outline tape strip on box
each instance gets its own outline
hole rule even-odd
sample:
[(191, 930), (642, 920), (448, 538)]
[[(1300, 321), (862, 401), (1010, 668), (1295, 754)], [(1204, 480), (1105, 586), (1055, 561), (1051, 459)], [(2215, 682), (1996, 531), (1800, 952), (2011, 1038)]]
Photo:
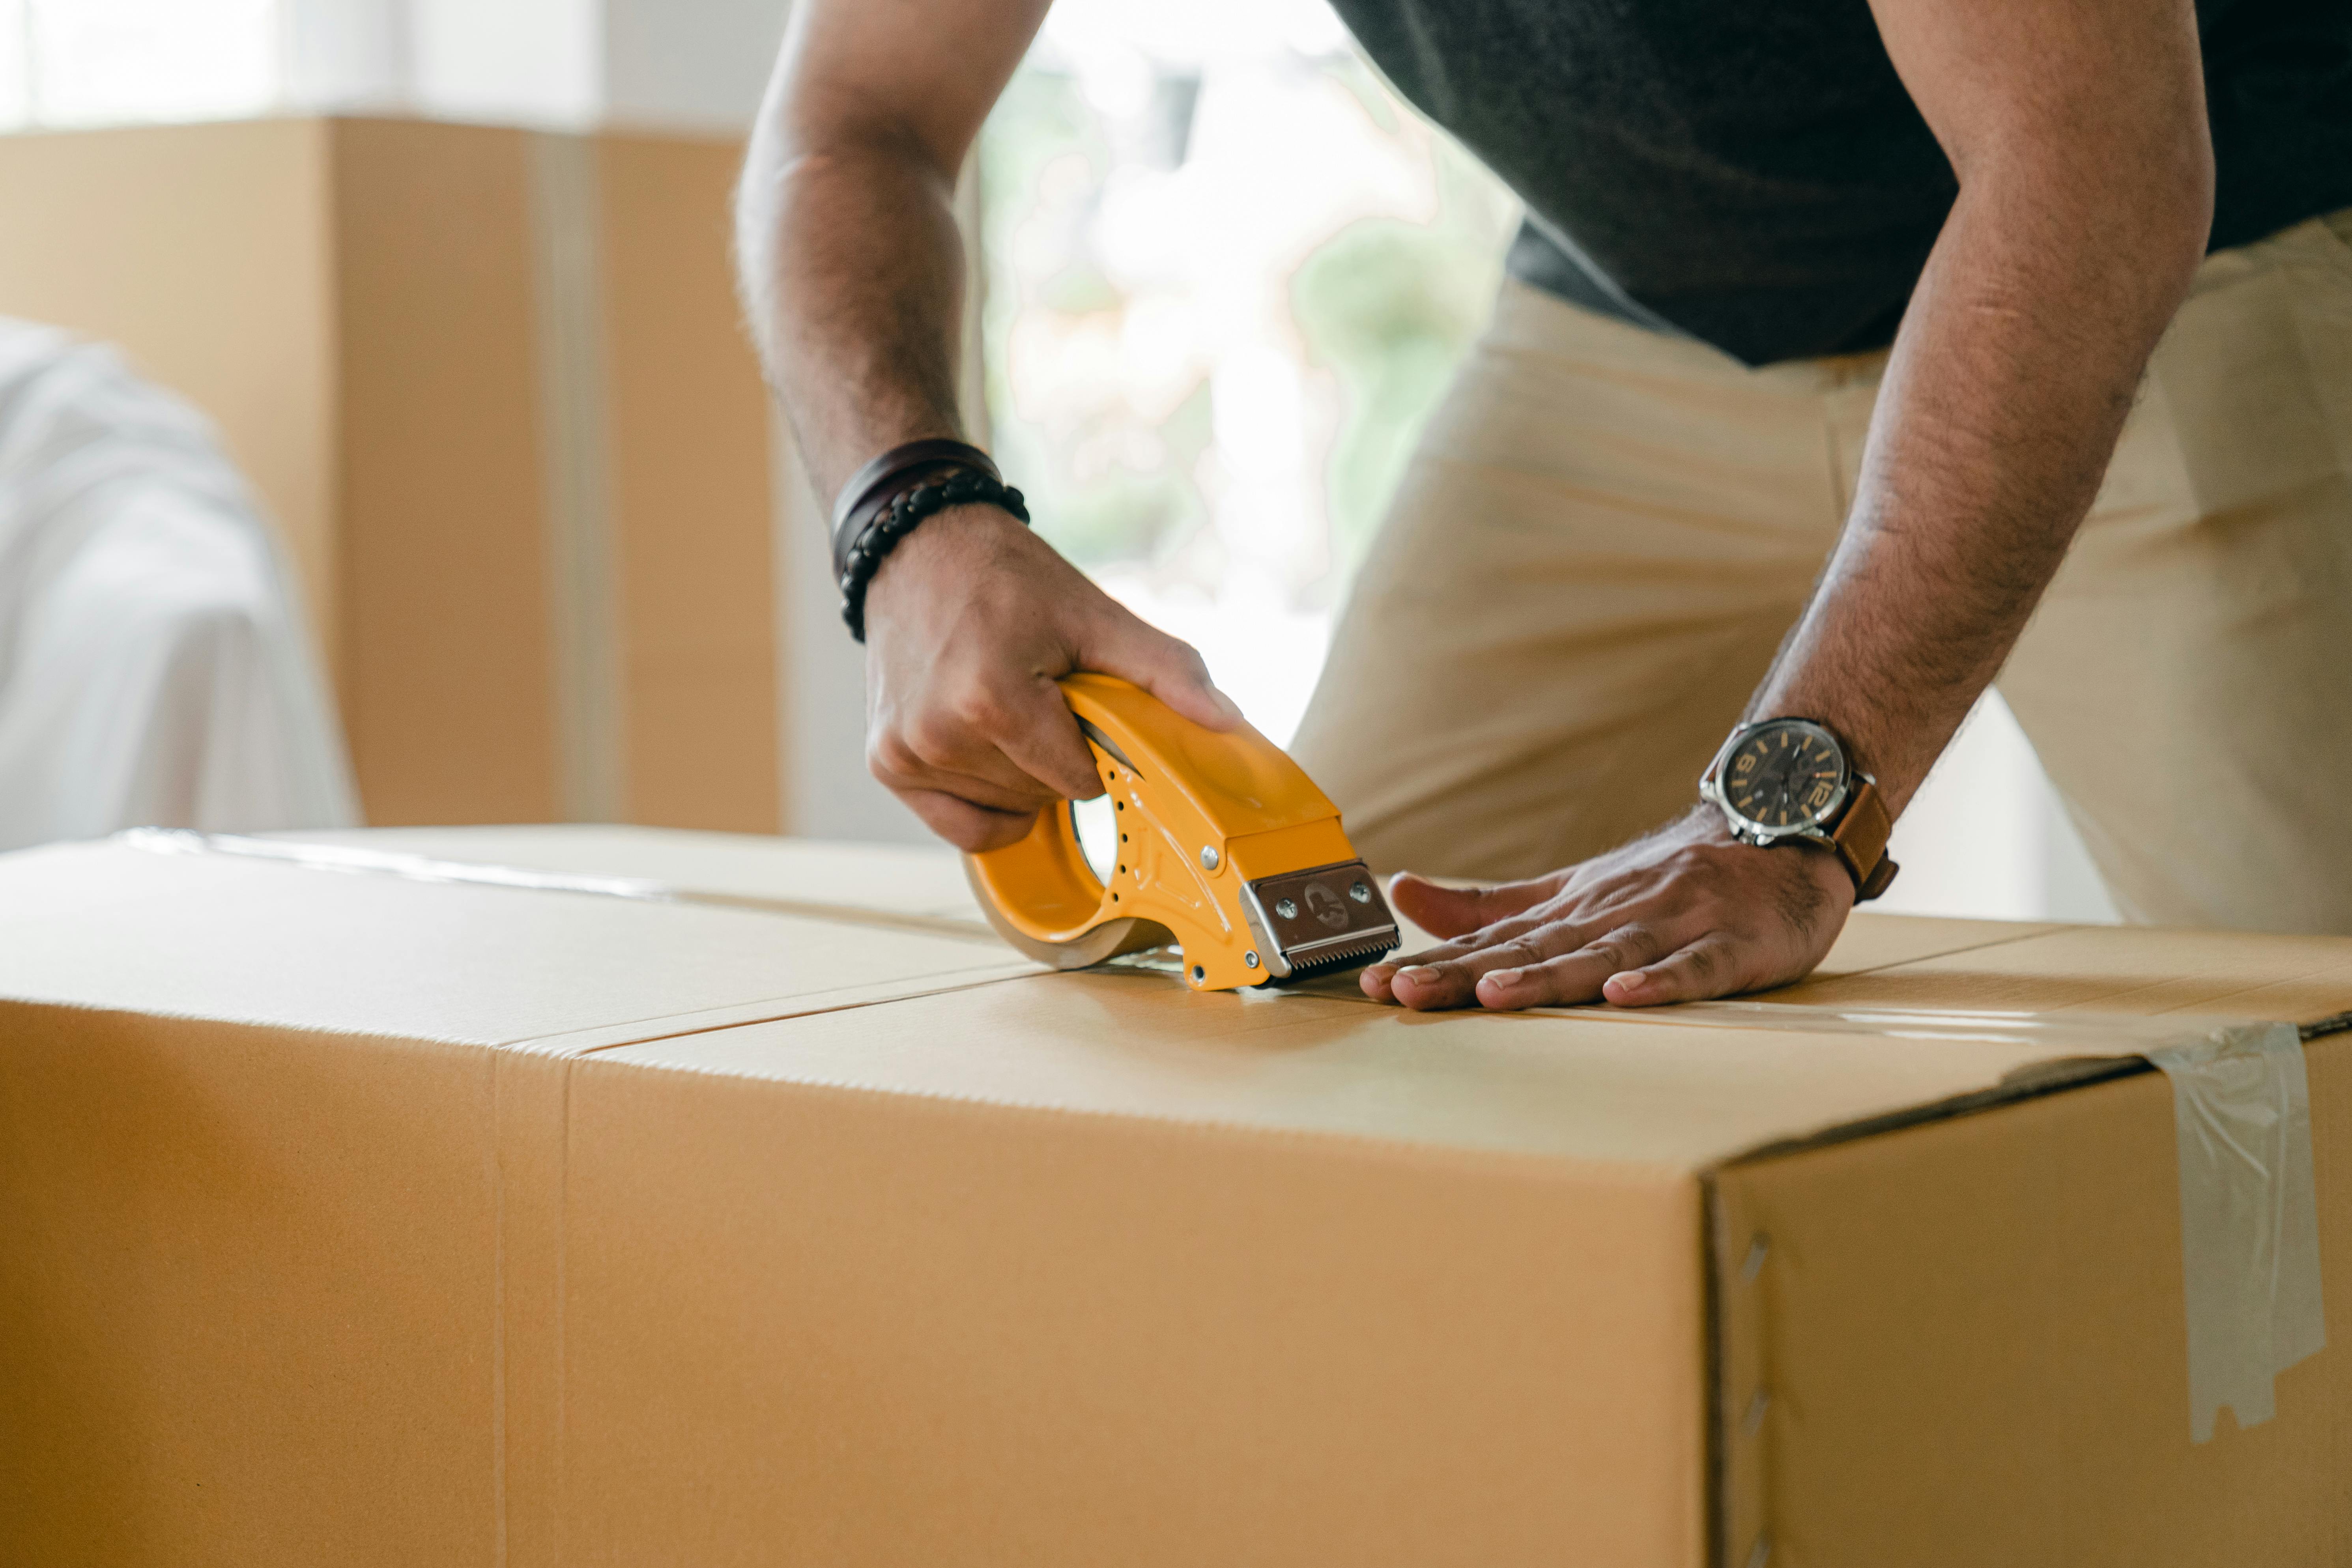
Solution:
[(2325, 1334), (2310, 1116), (2302, 1037), (2293, 1024), (2251, 1024), (2218, 1028), (2203, 1038), (2144, 1053), (2169, 1079), (2174, 1095), (2184, 1266), (2191, 1436), (2200, 1444), (2211, 1438), (2219, 1409), (2227, 1405), (2242, 1429), (2274, 1415), (2274, 1376), (2324, 1348)]

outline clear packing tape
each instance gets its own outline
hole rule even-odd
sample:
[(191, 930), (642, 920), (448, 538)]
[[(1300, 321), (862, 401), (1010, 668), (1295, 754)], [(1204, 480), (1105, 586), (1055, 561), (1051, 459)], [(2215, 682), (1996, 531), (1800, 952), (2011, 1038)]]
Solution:
[[(2206, 1443), (2224, 1405), (2243, 1428), (2274, 1415), (2273, 1378), (2326, 1346), (2312, 1138), (2303, 1041), (2352, 1028), (2352, 1012), (2306, 1025), (2183, 1016), (2138, 1016), (1887, 1007), (1845, 1008), (1766, 1002), (1694, 1003), (1653, 1013), (1609, 1013), (1614, 1019), (2032, 1045), (2050, 1052), (2032, 1078), (2009, 1083), (1987, 1103), (2099, 1077), (2120, 1058), (2141, 1058), (2166, 1074), (2173, 1089), (2192, 1439)], [(885, 924), (969, 930), (968, 922), (679, 889), (641, 879), (526, 870), (344, 846), (142, 828), (118, 837), (155, 853), (247, 855), (322, 870), (867, 920)], [(1573, 1016), (1588, 1009), (1543, 1009)]]
[[(2352, 1013), (2306, 1025), (2172, 1016), (2038, 1015), (1893, 1008), (1851, 1009), (1733, 1001), (1675, 1008), (1675, 1021), (2036, 1045), (2074, 1054), (2052, 1062), (2053, 1070), (2129, 1054), (2143, 1058), (2168, 1076), (2173, 1094), (2183, 1267), (2190, 1433), (2198, 1444), (2210, 1440), (2220, 1409), (2227, 1405), (2242, 1429), (2274, 1415), (2274, 1376), (2326, 1347), (2312, 1137), (2304, 1040), (2352, 1028)], [(2080, 1081), (2080, 1075), (2052, 1070), (2051, 1082)]]
[(2219, 1408), (2228, 1405), (2241, 1428), (2273, 1415), (2273, 1376), (2324, 1348), (2325, 1337), (2311, 1128), (2302, 1039), (2296, 1026), (2273, 1023), (2221, 1026), (2202, 1038), (2144, 1053), (2169, 1079), (2173, 1089), (2184, 1263), (2191, 1433), (2197, 1443), (2210, 1439)]

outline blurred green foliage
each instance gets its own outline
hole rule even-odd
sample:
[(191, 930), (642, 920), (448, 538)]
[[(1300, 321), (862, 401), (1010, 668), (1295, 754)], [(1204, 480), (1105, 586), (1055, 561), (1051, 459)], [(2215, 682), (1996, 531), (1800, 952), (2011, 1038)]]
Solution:
[(1486, 174), (1449, 142), (1440, 141), (1440, 216), (1429, 226), (1372, 217), (1350, 225), (1312, 254), (1291, 278), (1291, 310), (1314, 362), (1333, 372), (1340, 385), (1344, 416), (1331, 452), (1327, 481), (1335, 572), (1344, 581), (1369, 548), (1424, 424), (1488, 314), (1500, 275), (1501, 251), (1516, 210)]
[[(1022, 311), (1117, 317), (1127, 303), (1085, 240), (1116, 153), (1071, 76), (1027, 68), (1016, 75), (988, 122), (979, 151), (987, 287), (983, 321), (993, 442), (1008, 474), (1029, 493), (1041, 532), (1082, 566), (1147, 561), (1165, 555), (1208, 521), (1209, 507), (1194, 478), (1212, 440), (1212, 411), (1205, 380), (1169, 417), (1145, 431), (1118, 395), (1097, 398), (1076, 427), (1048, 430), (1015, 415), (1007, 352)], [(1371, 216), (1349, 225), (1310, 254), (1287, 281), (1291, 314), (1312, 366), (1329, 372), (1338, 384), (1342, 410), (1326, 475), (1332, 564), (1331, 597), (1369, 547), (1421, 428), (1488, 313), (1517, 207), (1499, 183), (1450, 140), (1433, 135), (1437, 214), (1429, 224)], [(1407, 112), (1358, 60), (1326, 62), (1383, 135), (1402, 134)], [(1015, 247), (1050, 246), (1056, 268), (1023, 292)], [(1064, 226), (1060, 234), (1028, 232), (1037, 223)]]

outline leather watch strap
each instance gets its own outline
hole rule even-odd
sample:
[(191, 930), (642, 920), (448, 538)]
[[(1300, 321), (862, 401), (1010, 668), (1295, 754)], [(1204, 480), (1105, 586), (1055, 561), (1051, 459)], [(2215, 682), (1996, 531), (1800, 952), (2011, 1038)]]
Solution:
[(1875, 899), (1886, 890), (1900, 867), (1885, 853), (1894, 823), (1873, 781), (1862, 780), (1828, 839), (1856, 885), (1857, 903)]

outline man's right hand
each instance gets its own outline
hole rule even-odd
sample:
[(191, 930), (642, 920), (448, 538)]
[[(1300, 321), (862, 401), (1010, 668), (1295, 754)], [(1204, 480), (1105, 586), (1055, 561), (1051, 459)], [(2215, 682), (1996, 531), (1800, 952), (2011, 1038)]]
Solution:
[(1102, 792), (1091, 753), (1055, 681), (1077, 669), (1119, 676), (1147, 689), (1182, 715), (1221, 731), (1240, 722), (1239, 710), (1214, 687), (1194, 648), (1147, 625), (1103, 592), (1016, 520), (990, 506), (970, 505), (937, 513), (903, 540), (879, 567), (866, 597), (868, 760), (872, 772), (937, 833), (969, 852), (999, 847), (1024, 836), (1039, 810), (1062, 799), (1090, 798)]

